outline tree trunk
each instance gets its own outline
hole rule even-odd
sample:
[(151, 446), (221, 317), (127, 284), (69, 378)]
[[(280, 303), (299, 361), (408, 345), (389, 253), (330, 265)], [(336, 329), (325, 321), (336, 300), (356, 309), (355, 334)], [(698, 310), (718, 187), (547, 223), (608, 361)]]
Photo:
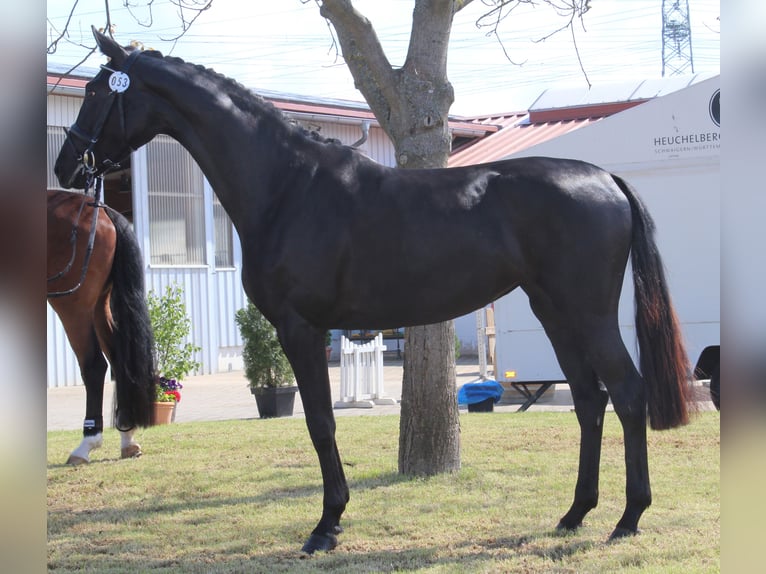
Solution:
[[(416, 0), (413, 14), (413, 24), (406, 61), (400, 69), (394, 69), (388, 62), (370, 21), (353, 8), (351, 0), (322, 0), (319, 12), (333, 24), (346, 62), (358, 88), (395, 146), (398, 167), (406, 168), (446, 167), (451, 141), (448, 125), (448, 111), (455, 98), (446, 74), (447, 48), (454, 13), (471, 2), (450, 0)], [(427, 475), (456, 471), (460, 466), (459, 415), (456, 397), (454, 342), (454, 324), (450, 321), (436, 325), (406, 328), (399, 451), (399, 473), (412, 475)]]
[(407, 328), (405, 332), (405, 353), (400, 424), (398, 469), (401, 474), (427, 476), (445, 472), (454, 472), (460, 469), (460, 429), (455, 378), (454, 325), (452, 321), (432, 325)]

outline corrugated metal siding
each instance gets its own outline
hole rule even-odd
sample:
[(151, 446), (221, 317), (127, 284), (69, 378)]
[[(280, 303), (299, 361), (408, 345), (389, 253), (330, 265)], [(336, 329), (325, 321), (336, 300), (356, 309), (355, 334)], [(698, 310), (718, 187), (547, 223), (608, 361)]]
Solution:
[(208, 314), (208, 310), (211, 299), (211, 294), (208, 285), (208, 272), (207, 268), (192, 269), (188, 268), (163, 267), (150, 269), (147, 275), (146, 287), (148, 292), (152, 292), (157, 296), (162, 296), (168, 286), (172, 287), (179, 286), (183, 291), (183, 299), (187, 314), (191, 320), (191, 330), (189, 341), (202, 349), (194, 358), (203, 364), (201, 373), (213, 373), (212, 367), (217, 361), (217, 346), (211, 347), (209, 336), (212, 331)]
[(79, 97), (56, 95), (48, 95), (47, 100), (47, 125), (52, 126), (70, 126), (75, 122), (83, 99)]
[[(238, 268), (217, 271), (211, 278), (207, 268), (162, 267), (149, 269), (146, 274), (146, 289), (159, 296), (163, 295), (167, 286), (182, 286), (185, 307), (192, 324), (190, 341), (202, 349), (194, 359), (203, 363), (200, 372), (208, 374), (217, 371), (219, 347), (237, 347), (243, 344), (234, 320), (235, 311), (245, 306), (245, 297)], [(70, 346), (60, 321), (52, 308), (47, 305), (47, 387), (73, 386), (82, 384), (76, 357)], [(212, 291), (208, 286), (212, 283)]]
[(70, 346), (59, 318), (50, 306), (47, 305), (47, 387), (60, 387), (73, 386), (82, 384), (76, 357)]
[(62, 146), (65, 140), (65, 133), (59, 126), (49, 126), (47, 129), (47, 152), (46, 156), (47, 162), (47, 189), (63, 189), (60, 185), (57, 178), (54, 173), (53, 169), (55, 161)]
[[(395, 158), (394, 146), (381, 127), (371, 126), (369, 130), (367, 141), (360, 145), (358, 149), (381, 164), (394, 167), (396, 163)], [(319, 132), (323, 137), (339, 139), (344, 145), (350, 145), (356, 142), (362, 137), (361, 124), (341, 124), (329, 122), (310, 122), (302, 121), (301, 124), (308, 129), (320, 128)]]
[(232, 270), (218, 270), (215, 275), (215, 285), (216, 289), (215, 300), (210, 303), (214, 305), (217, 314), (218, 336), (219, 347), (234, 347), (243, 345), (239, 330), (234, 319), (236, 311), (246, 306), (246, 297), (241, 282), (241, 274), (239, 268)]
[(391, 141), (382, 128), (373, 126), (370, 128), (368, 140), (361, 148), (367, 155), (382, 164), (391, 167), (396, 167), (396, 162), (395, 149)]

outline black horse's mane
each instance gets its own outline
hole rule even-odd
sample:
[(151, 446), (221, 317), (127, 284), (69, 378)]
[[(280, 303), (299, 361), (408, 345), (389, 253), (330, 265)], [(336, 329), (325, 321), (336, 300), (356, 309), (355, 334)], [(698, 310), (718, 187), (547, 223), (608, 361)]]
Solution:
[(205, 66), (188, 62), (178, 57), (172, 56), (164, 56), (156, 50), (152, 52), (172, 64), (187, 66), (219, 83), (223, 89), (235, 105), (244, 112), (259, 116), (266, 115), (284, 125), (293, 132), (315, 141), (327, 144), (342, 144), (339, 139), (325, 137), (316, 131), (307, 129), (286, 117), (284, 113), (272, 103), (246, 87), (238, 81)]

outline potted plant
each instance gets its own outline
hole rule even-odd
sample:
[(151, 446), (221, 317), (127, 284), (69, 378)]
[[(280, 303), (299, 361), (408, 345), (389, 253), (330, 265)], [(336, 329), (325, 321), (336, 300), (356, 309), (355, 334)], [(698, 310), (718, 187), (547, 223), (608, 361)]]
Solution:
[(180, 389), (184, 386), (174, 379), (168, 379), (164, 377), (160, 377), (156, 388), (155, 401), (155, 424), (167, 424), (175, 420), (176, 405), (181, 399)]
[(249, 300), (247, 306), (237, 311), (235, 316), (243, 341), (243, 359), (248, 385), (255, 398), (259, 413), (261, 418), (292, 416), (295, 394), (298, 389), (294, 382), (292, 369), (280, 345), (274, 327)]
[(180, 382), (186, 375), (198, 369), (200, 365), (192, 356), (201, 349), (187, 340), (191, 331), (191, 320), (187, 314), (183, 299), (183, 288), (176, 286), (167, 286), (164, 295), (160, 296), (151, 291), (146, 295), (154, 338), (154, 346), (158, 371), (160, 375), (155, 398), (155, 424), (163, 424), (175, 419), (176, 404), (181, 400), (180, 389), (184, 387)]

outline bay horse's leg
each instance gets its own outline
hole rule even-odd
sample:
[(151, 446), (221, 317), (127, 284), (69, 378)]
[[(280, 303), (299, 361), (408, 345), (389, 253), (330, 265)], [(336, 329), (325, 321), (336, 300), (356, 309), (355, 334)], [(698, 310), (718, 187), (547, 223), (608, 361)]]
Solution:
[(121, 458), (125, 459), (128, 458), (135, 458), (141, 456), (142, 452), (140, 444), (135, 440), (134, 435), (137, 428), (134, 427), (125, 431), (121, 430), (119, 431), (121, 440)]
[(581, 526), (585, 515), (598, 505), (599, 489), (599, 472), (604, 415), (609, 396), (601, 387), (593, 369), (587, 361), (574, 323), (562, 320), (545, 296), (539, 295), (536, 297), (530, 296), (530, 303), (534, 312), (542, 324), (552, 344), (560, 366), (570, 388), (580, 429), (580, 442), (578, 472), (573, 503), (568, 511), (559, 521), (557, 529), (573, 530)]
[(332, 550), (337, 544), (337, 535), (341, 532), (340, 519), (349, 499), (349, 491), (335, 439), (336, 426), (332, 406), (331, 391), (327, 366), (323, 331), (311, 326), (299, 317), (293, 316), (278, 324), (277, 331), (286, 355), (290, 362), (298, 384), (309, 433), (318, 456), (323, 480), (323, 512), (319, 522), (302, 548), (303, 552), (311, 554), (318, 550)]
[(86, 390), (86, 410), (83, 428), (83, 441), (71, 455), (66, 463), (75, 465), (90, 462), (90, 452), (103, 445), (103, 404), (104, 384), (107, 368), (107, 363), (99, 347), (95, 332), (90, 333), (88, 351), (82, 356), (78, 355), (81, 373)]
[(66, 463), (76, 465), (90, 462), (89, 456), (91, 451), (102, 446), (103, 418), (102, 414), (104, 381), (107, 368), (107, 363), (101, 351), (96, 333), (92, 325), (88, 308), (84, 311), (80, 308), (65, 307), (58, 303), (53, 306), (61, 320), (71, 346), (77, 358), (86, 392), (86, 402), (85, 419), (83, 425), (83, 441), (70, 455)]

